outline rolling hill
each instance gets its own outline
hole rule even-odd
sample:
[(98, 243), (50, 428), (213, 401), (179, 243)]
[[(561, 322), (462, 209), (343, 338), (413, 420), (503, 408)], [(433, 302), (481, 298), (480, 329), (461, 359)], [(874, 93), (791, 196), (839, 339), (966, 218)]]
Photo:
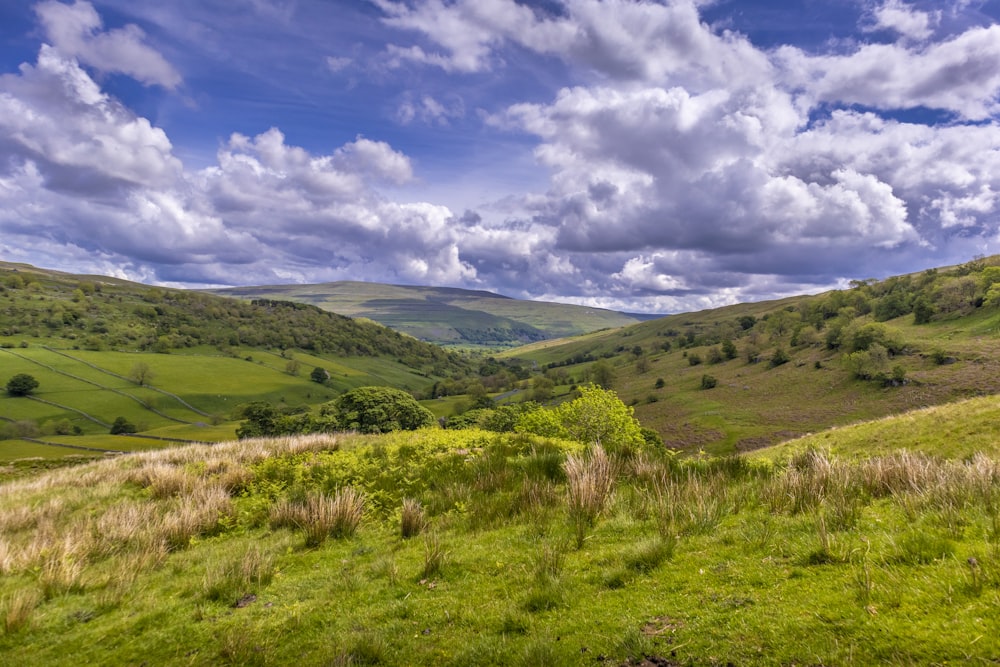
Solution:
[[(468, 374), (470, 367), (462, 358), (372, 322), (354, 320), (301, 303), (261, 300), (253, 303), (189, 291), (158, 288), (102, 276), (79, 276), (22, 265), (0, 263), (0, 385), (21, 372), (37, 379), (41, 386), (29, 397), (0, 396), (0, 459), (107, 451), (128, 451), (169, 446), (176, 441), (213, 441), (233, 439), (241, 405), (261, 400), (291, 410), (322, 403), (349, 389), (365, 385), (388, 385), (417, 392), (442, 379)], [(118, 418), (123, 418), (141, 433), (110, 436), (109, 429)], [(322, 368), (328, 376), (322, 384), (311, 380), (311, 371)]]
[(650, 317), (581, 306), (515, 299), (490, 292), (448, 288), (391, 285), (350, 281), (342, 281), (322, 284), (257, 286), (210, 290), (214, 294), (250, 299), (269, 298), (308, 303), (342, 315), (367, 318), (421, 340), (447, 346), (501, 348), (633, 324)]
[(1000, 256), (880, 281), (859, 281), (852, 289), (675, 315), (627, 327), (558, 341), (547, 341), (504, 352), (501, 356), (537, 365), (559, 386), (595, 378), (598, 367), (611, 377), (610, 384), (634, 409), (643, 424), (659, 432), (668, 446), (694, 452), (728, 453), (748, 451), (807, 433), (957, 400), (1000, 392), (1000, 299), (987, 297), (1000, 291)]

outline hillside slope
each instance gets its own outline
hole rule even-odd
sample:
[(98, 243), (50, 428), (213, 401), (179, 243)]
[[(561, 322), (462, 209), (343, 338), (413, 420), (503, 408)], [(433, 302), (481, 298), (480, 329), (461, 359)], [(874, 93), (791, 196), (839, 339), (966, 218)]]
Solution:
[(961, 399), (1000, 392), (1000, 258), (994, 257), (882, 281), (862, 281), (847, 290), (675, 315), (613, 331), (600, 332), (561, 341), (548, 341), (505, 352), (503, 356), (539, 365), (558, 386), (604, 377), (625, 401), (635, 406), (636, 417), (662, 435), (667, 445), (691, 451), (729, 452), (748, 451), (807, 433)]
[(0, 658), (5, 664), (370, 665), (864, 665), (990, 664), (1000, 653), (996, 619), (1000, 580), (997, 566), (1000, 465), (985, 456), (971, 462), (900, 456), (854, 462), (810, 456), (784, 467), (735, 459), (678, 459), (653, 453), (610, 464), (598, 451), (581, 458), (581, 443), (470, 431), (425, 430), (385, 436), (319, 436), (245, 441), (121, 457), (0, 485), (0, 619)]
[[(441, 379), (468, 373), (468, 363), (456, 355), (371, 322), (357, 321), (305, 304), (268, 300), (253, 303), (189, 291), (158, 288), (101, 276), (81, 276), (0, 262), (0, 387), (17, 374), (29, 374), (39, 382), (38, 389), (26, 398), (0, 394), (0, 439), (0, 459), (68, 452), (53, 446), (122, 451), (169, 445), (169, 440), (157, 441), (107, 435), (112, 424), (121, 417), (145, 435), (188, 440), (221, 440), (233, 438), (241, 404), (262, 400), (290, 410), (327, 401), (346, 390), (362, 385), (388, 385), (416, 392)], [(325, 382), (312, 381), (312, 371), (324, 370)]]
[(425, 341), (446, 345), (505, 347), (633, 324), (643, 317), (601, 309), (564, 304), (514, 299), (489, 292), (451, 288), (415, 287), (348, 281), (312, 285), (287, 285), (242, 287), (214, 290), (210, 293), (247, 299), (274, 298), (309, 303), (339, 314), (370, 319)]

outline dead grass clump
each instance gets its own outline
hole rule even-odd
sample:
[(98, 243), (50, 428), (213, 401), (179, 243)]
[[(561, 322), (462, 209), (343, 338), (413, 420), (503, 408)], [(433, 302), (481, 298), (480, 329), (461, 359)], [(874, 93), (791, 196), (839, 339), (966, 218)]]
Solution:
[(83, 575), (87, 564), (87, 554), (91, 549), (90, 536), (82, 533), (71, 533), (64, 536), (61, 542), (57, 542), (43, 555), (39, 570), (38, 579), (44, 599), (50, 599), (63, 594), (84, 591)]
[(93, 530), (94, 536), (95, 556), (105, 557), (140, 548), (155, 540), (151, 530), (156, 524), (159, 517), (155, 505), (148, 502), (127, 501), (111, 507), (95, 521)]
[(401, 515), (401, 535), (403, 539), (408, 539), (420, 534), (426, 525), (426, 516), (423, 508), (421, 504), (418, 500), (411, 498), (404, 498), (402, 502)]
[(281, 500), (272, 507), (270, 515), (270, 523), (273, 528), (290, 527), (302, 529), (305, 533), (307, 547), (319, 546), (329, 537), (340, 538), (353, 536), (360, 524), (364, 513), (364, 497), (362, 493), (350, 487), (341, 488), (333, 497), (322, 494), (314, 494), (307, 496), (305, 500), (300, 502)]
[(592, 448), (588, 453), (581, 455), (572, 454), (567, 457), (565, 468), (567, 480), (568, 508), (571, 523), (574, 529), (577, 547), (582, 548), (588, 530), (594, 526), (598, 518), (608, 505), (614, 482), (614, 476), (612, 463), (603, 448), (598, 445)]
[(181, 497), (175, 500), (175, 505), (163, 515), (155, 534), (164, 541), (171, 550), (179, 550), (187, 547), (192, 537), (214, 530), (222, 516), (231, 512), (231, 500), (225, 489), (220, 486), (202, 486), (194, 490), (190, 495)]

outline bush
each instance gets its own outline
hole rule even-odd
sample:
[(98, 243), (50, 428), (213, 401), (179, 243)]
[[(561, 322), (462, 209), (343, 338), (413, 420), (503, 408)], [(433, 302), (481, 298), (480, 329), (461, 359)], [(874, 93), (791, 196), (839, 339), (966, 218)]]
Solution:
[(136, 433), (138, 430), (136, 426), (130, 422), (123, 416), (119, 416), (115, 420), (110, 429), (110, 434), (114, 435), (123, 434), (129, 434)]
[(701, 389), (706, 390), (716, 387), (718, 381), (715, 377), (706, 374), (701, 377)]
[(25, 373), (21, 373), (13, 376), (8, 382), (6, 386), (7, 393), (11, 396), (25, 396), (29, 395), (39, 386), (39, 382), (31, 375)]

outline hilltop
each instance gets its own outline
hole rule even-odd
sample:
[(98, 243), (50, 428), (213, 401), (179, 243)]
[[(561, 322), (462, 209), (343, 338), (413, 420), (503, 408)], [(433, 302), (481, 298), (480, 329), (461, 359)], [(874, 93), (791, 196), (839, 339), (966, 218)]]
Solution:
[(633, 324), (650, 317), (575, 305), (515, 299), (490, 292), (452, 288), (392, 285), (352, 281), (341, 281), (322, 284), (255, 286), (208, 290), (214, 294), (250, 299), (273, 298), (309, 303), (339, 314), (370, 319), (421, 340), (447, 346), (502, 348)]

